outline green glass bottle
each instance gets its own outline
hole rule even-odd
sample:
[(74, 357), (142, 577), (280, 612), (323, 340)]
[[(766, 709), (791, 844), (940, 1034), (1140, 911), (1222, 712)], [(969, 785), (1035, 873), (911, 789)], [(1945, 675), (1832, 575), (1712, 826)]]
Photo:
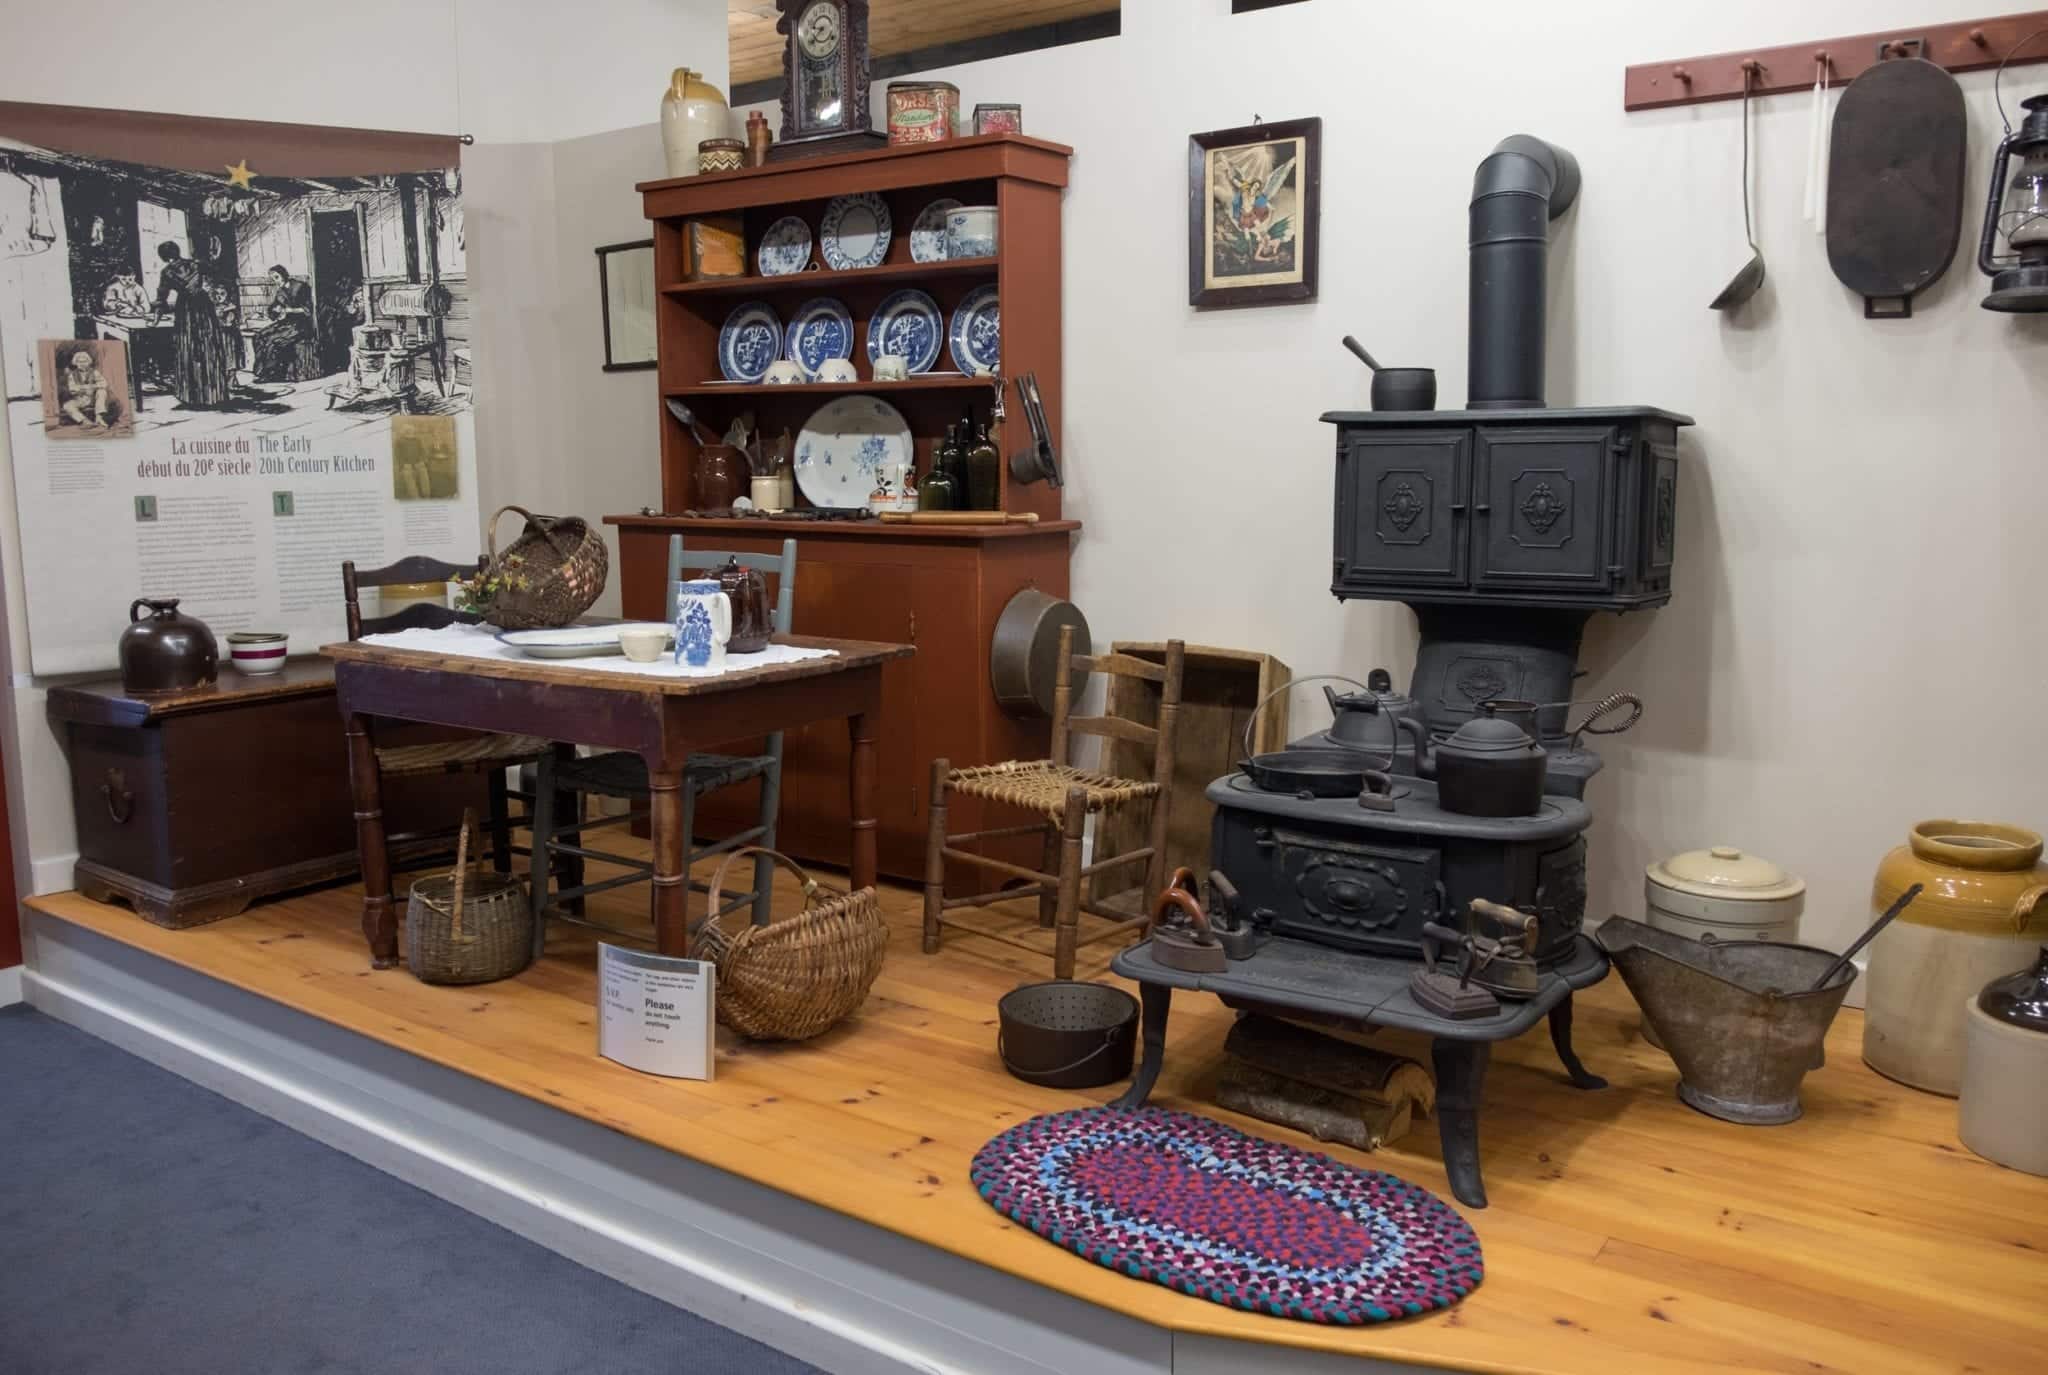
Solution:
[(985, 425), (977, 427), (971, 446), (964, 441), (968, 479), (968, 507), (975, 510), (994, 511), (1000, 509), (1000, 457)]
[(952, 451), (955, 446), (955, 429), (949, 425), (947, 435), (934, 447), (929, 469), (918, 485), (918, 509), (924, 511), (957, 510), (962, 505), (952, 469)]

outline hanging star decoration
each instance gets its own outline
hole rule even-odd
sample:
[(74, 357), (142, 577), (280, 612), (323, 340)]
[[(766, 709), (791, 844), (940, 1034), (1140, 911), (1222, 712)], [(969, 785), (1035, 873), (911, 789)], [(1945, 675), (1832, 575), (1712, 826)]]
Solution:
[(226, 166), (228, 185), (243, 189), (251, 189), (251, 179), (254, 174), (248, 166), (245, 157), (238, 164)]

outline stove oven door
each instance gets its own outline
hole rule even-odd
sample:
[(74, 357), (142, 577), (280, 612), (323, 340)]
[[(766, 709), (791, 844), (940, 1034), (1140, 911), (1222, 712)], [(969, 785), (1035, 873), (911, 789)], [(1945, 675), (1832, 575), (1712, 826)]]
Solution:
[(1582, 838), (1574, 838), (1569, 844), (1542, 854), (1537, 862), (1536, 910), (1539, 921), (1537, 959), (1544, 964), (1568, 956), (1583, 924), (1587, 898), (1586, 847)]
[(1352, 842), (1274, 827), (1269, 854), (1275, 892), (1270, 921), (1273, 932), (1335, 947), (1412, 957), (1419, 955), (1422, 923), (1437, 919), (1443, 907), (1440, 852), (1430, 848)]

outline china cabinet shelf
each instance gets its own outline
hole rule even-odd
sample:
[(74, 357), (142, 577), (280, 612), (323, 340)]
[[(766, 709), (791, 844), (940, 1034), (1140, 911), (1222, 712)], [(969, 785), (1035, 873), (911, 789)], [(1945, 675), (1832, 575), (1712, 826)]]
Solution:
[(664, 389), (664, 396), (693, 399), (728, 396), (750, 397), (823, 396), (870, 393), (883, 397), (937, 391), (976, 391), (992, 395), (993, 382), (991, 378), (954, 374), (915, 375), (903, 381), (883, 382), (867, 379), (838, 383), (823, 382), (780, 384), (701, 383)]
[(874, 268), (839, 271), (821, 270), (773, 276), (752, 275), (672, 284), (661, 287), (662, 294), (677, 299), (712, 297), (754, 297), (771, 294), (824, 295), (869, 284), (884, 285), (915, 284), (938, 280), (996, 276), (1000, 263), (1000, 255), (929, 263), (888, 263)]

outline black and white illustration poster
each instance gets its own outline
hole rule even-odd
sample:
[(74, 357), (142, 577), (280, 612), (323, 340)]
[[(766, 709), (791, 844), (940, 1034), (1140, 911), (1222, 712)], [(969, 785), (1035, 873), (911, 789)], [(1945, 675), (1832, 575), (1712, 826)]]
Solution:
[(288, 630), (298, 653), (343, 634), (339, 563), (381, 564), (410, 553), (467, 561), (477, 550), (468, 281), (459, 170), (267, 175), (258, 153), (208, 172), (91, 158), (0, 138), (0, 341), (35, 673), (110, 669), (128, 605), (137, 596), (175, 596), (218, 634), (240, 629)]

